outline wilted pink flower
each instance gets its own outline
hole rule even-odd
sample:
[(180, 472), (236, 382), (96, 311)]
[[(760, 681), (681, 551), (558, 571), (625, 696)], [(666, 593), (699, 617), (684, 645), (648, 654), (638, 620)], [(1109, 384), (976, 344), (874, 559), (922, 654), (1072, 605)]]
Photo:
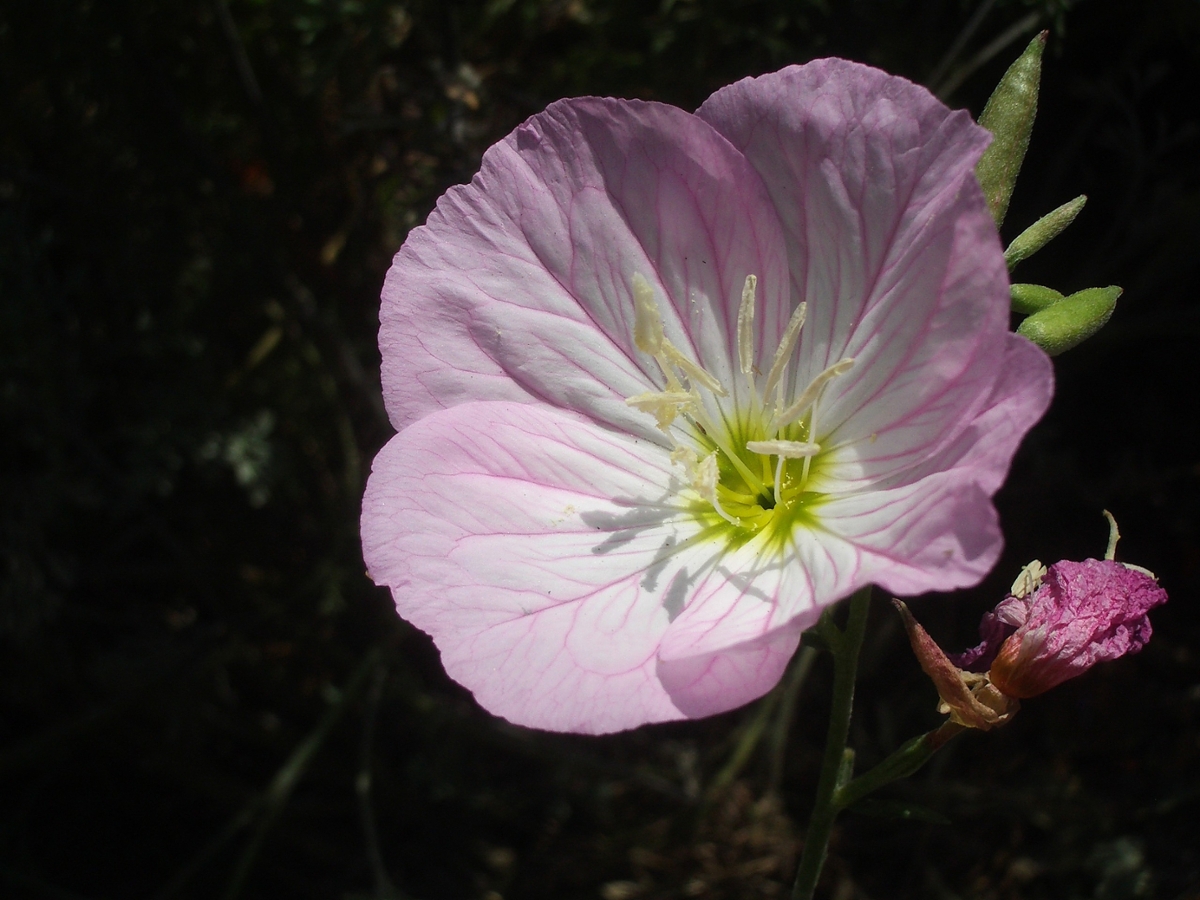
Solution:
[(870, 582), (904, 595), (974, 584), (994, 564), (1001, 542), (991, 501), (1020, 439), (1049, 403), (1052, 372), (1044, 353), (1008, 331), (1008, 279), (998, 238), (972, 170), (989, 137), (965, 112), (952, 112), (919, 86), (860, 65), (827, 59), (718, 90), (695, 114), (655, 103), (588, 98), (555, 103), (487, 151), (472, 184), (451, 189), (399, 251), (384, 288), (380, 335), (385, 399), (398, 433), (377, 456), (365, 498), (361, 533), (370, 575), (391, 588), (400, 614), (433, 636), (448, 672), (488, 709), (517, 723), (557, 730), (604, 732), (731, 709), (768, 691), (820, 610)]
[(1140, 651), (1152, 634), (1147, 612), (1167, 600), (1167, 594), (1147, 572), (1110, 560), (1089, 559), (1082, 562), (1063, 561), (1050, 566), (1037, 589), (1021, 598), (1007, 597), (1006, 617), (1017, 627), (1001, 644), (987, 675), (994, 686), (1007, 695), (1022, 699), (1032, 697), (1086, 671), (1095, 664)]
[(1111, 529), (1105, 560), (1061, 561), (1047, 568), (1035, 559), (1020, 572), (1008, 595), (980, 621), (981, 644), (959, 656), (947, 656), (917, 622), (902, 602), (893, 601), (901, 614), (916, 657), (937, 688), (941, 701), (940, 711), (950, 714), (953, 723), (986, 730), (1008, 721), (1019, 708), (1019, 700), (1030, 698), (1086, 671), (1096, 663), (1140, 651), (1152, 634), (1148, 611), (1168, 600), (1153, 574), (1140, 567), (1113, 561), (1120, 534), (1115, 519), (1105, 510)]

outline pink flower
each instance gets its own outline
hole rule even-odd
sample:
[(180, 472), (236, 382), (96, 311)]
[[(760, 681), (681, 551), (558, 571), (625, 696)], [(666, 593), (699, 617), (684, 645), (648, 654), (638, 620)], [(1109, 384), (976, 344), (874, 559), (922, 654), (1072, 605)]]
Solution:
[(941, 702), (939, 708), (956, 725), (987, 730), (1007, 722), (1019, 710), (1020, 700), (1030, 698), (1086, 671), (1096, 663), (1140, 651), (1152, 634), (1147, 612), (1168, 599), (1153, 574), (1140, 567), (1114, 561), (1120, 534), (1114, 517), (1105, 510), (1111, 531), (1105, 560), (1061, 561), (1047, 568), (1035, 559), (1020, 572), (1009, 593), (993, 610), (985, 613), (980, 626), (982, 643), (958, 656), (947, 656), (916, 621), (902, 601), (892, 601), (902, 617), (914, 654), (937, 688)]
[(1050, 566), (1037, 589), (1021, 598), (1009, 597), (1003, 603), (1006, 620), (1017, 626), (1001, 645), (987, 675), (994, 686), (1008, 696), (1023, 699), (1032, 697), (1084, 672), (1097, 663), (1140, 651), (1152, 634), (1147, 612), (1167, 600), (1167, 594), (1147, 572), (1110, 560), (1089, 559), (1082, 562), (1062, 561)]
[(830, 604), (869, 583), (906, 595), (973, 585), (993, 566), (1001, 541), (991, 500), (1023, 435), (1046, 409), (1053, 385), (1045, 354), (1008, 331), (1008, 279), (998, 238), (972, 171), (989, 135), (912, 83), (851, 62), (824, 60), (724, 87), (694, 114), (656, 103), (587, 98), (554, 103), (488, 151), (472, 184), (451, 189), (400, 250), (384, 286), (380, 339), (385, 399), (398, 433), (377, 456), (364, 501), (362, 535), (371, 578), (390, 587), (401, 615), (434, 637), (447, 671), (492, 712), (533, 727), (594, 733), (725, 711), (761, 695), (777, 682), (804, 629)]

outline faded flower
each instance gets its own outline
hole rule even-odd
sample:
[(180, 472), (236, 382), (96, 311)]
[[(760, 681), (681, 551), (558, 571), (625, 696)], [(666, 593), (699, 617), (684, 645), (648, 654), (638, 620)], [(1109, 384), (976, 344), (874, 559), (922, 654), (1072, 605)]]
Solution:
[(982, 643), (959, 656), (946, 656), (902, 604), (896, 601), (920, 664), (936, 685), (945, 711), (959, 724), (986, 729), (1007, 721), (1019, 706), (1018, 700), (1030, 698), (1081, 674), (1096, 664), (1140, 651), (1152, 634), (1148, 611), (1167, 601), (1167, 595), (1149, 571), (1113, 560), (1118, 535), (1114, 519), (1106, 512), (1113, 532), (1105, 560), (1061, 561), (1046, 568), (1036, 559), (1021, 571), (1008, 596), (984, 616), (980, 628)]

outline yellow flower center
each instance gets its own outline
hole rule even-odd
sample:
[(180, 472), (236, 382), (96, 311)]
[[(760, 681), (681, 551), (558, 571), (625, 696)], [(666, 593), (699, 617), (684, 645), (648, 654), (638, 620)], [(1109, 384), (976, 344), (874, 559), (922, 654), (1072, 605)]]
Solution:
[(738, 313), (738, 352), (740, 369), (752, 397), (746, 409), (727, 410), (719, 401), (732, 395), (722, 382), (674, 346), (664, 335), (661, 314), (650, 285), (639, 273), (632, 280), (635, 309), (634, 340), (637, 347), (655, 359), (666, 382), (664, 390), (644, 393), (626, 399), (628, 404), (655, 416), (658, 426), (673, 442), (672, 460), (684, 469), (688, 486), (698, 497), (696, 512), (714, 530), (741, 544), (764, 532), (782, 545), (800, 523), (813, 521), (811, 514), (823, 495), (812, 488), (821, 467), (822, 448), (815, 438), (818, 431), (818, 406), (826, 384), (852, 367), (853, 359), (843, 359), (821, 372), (798, 394), (786, 396), (787, 368), (805, 318), (806, 306), (802, 302), (790, 318), (765, 377), (754, 361), (755, 274), (746, 277)]

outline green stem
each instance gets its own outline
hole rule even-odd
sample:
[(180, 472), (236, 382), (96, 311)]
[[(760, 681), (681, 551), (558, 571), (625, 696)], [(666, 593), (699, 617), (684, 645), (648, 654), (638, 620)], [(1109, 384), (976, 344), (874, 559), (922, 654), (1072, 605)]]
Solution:
[(846, 777), (845, 762), (858, 660), (864, 636), (870, 598), (870, 587), (857, 591), (850, 599), (848, 621), (840, 639), (830, 642), (835, 664), (832, 707), (825, 751), (818, 783), (817, 794), (792, 894), (792, 900), (811, 900), (825, 860), (833, 824), (839, 810), (835, 803), (835, 796), (842, 780)]
[(838, 789), (835, 794), (834, 805), (838, 811), (847, 808), (888, 783), (912, 775), (924, 765), (938, 749), (960, 732), (966, 730), (966, 726), (948, 721), (939, 728), (910, 740), (876, 766)]

